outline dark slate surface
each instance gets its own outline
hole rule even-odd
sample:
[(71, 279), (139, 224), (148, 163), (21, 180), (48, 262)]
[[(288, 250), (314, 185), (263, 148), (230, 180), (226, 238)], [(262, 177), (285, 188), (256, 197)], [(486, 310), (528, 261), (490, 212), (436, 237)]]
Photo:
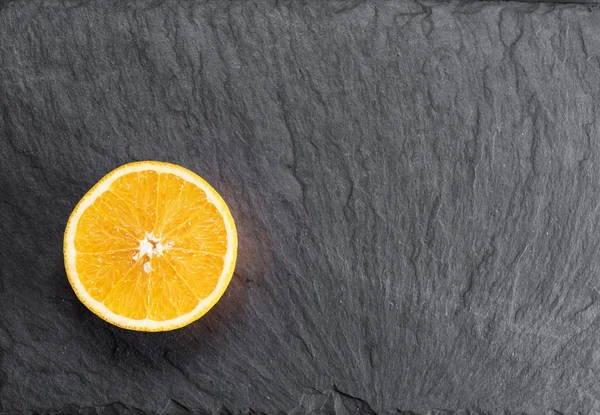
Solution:
[[(0, 412), (81, 413), (239, 413), (248, 411), (339, 414), (447, 409), (458, 413), (598, 413), (600, 409), (600, 255), (600, 122), (600, 9), (578, 5), (499, 3), (321, 2), (115, 2), (49, 1), (4, 3), (0, 17)], [(62, 234), (69, 214), (80, 197), (104, 174), (123, 163), (144, 158), (175, 162), (200, 173), (220, 191), (232, 209), (240, 235), (239, 262), (231, 285), (221, 302), (199, 322), (171, 333), (147, 334), (116, 329), (97, 318), (78, 302), (66, 279), (62, 261)]]

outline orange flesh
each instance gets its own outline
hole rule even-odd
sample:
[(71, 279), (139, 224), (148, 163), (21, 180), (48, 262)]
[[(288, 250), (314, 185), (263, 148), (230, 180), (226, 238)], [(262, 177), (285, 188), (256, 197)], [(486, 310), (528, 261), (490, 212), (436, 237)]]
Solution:
[[(173, 174), (144, 171), (124, 175), (119, 178), (84, 211), (77, 225), (75, 240), (76, 266), (80, 280), (91, 297), (105, 305), (108, 309), (116, 314), (133, 319), (169, 320), (190, 312), (215, 289), (224, 267), (224, 259), (227, 248), (227, 235), (224, 221), (216, 207), (208, 201), (203, 190)], [(151, 252), (140, 250), (140, 241), (145, 241)]]

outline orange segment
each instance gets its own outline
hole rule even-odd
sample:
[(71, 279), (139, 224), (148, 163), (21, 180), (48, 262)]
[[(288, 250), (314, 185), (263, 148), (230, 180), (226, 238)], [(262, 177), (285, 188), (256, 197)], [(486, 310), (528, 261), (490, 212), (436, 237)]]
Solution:
[(139, 263), (137, 263), (118, 278), (113, 286), (108, 293), (103, 303), (112, 313), (129, 319), (138, 320), (145, 319), (148, 315), (148, 304), (149, 276), (143, 270)]
[(123, 249), (135, 249), (139, 244), (138, 240), (143, 237), (143, 233), (131, 224), (133, 217), (128, 214), (125, 208), (119, 200), (109, 192), (105, 192), (102, 196), (97, 198), (94, 204), (87, 209), (83, 214), (78, 225), (78, 232), (75, 239), (75, 246), (78, 252), (96, 252)]
[(167, 262), (164, 257), (158, 257), (153, 264), (155, 268), (152, 274), (149, 295), (150, 300), (149, 309), (149, 317), (155, 320), (166, 320), (175, 318), (182, 313), (189, 313), (197, 306), (200, 300), (190, 289), (182, 278)]
[(203, 299), (209, 296), (216, 286), (220, 272), (223, 268), (223, 256), (216, 254), (204, 253), (182, 249), (174, 249), (169, 251), (165, 254), (166, 259), (178, 275), (181, 275), (192, 292), (198, 298)]
[(70, 283), (80, 300), (93, 312), (102, 318), (118, 326), (134, 330), (161, 331), (182, 327), (202, 316), (219, 300), (228, 285), (234, 270), (237, 248), (235, 225), (226, 204), (214, 189), (200, 177), (182, 167), (166, 163), (149, 161), (127, 164), (111, 172), (96, 184), (79, 202), (68, 221), (64, 241), (65, 266)]
[(156, 221), (157, 192), (158, 174), (156, 171), (148, 170), (127, 175), (116, 180), (111, 187), (111, 191), (118, 195), (129, 207), (133, 213), (135, 218), (144, 229), (149, 232), (153, 232)]
[(173, 241), (175, 247), (213, 253), (223, 255), (226, 249), (226, 233), (225, 224), (222, 217), (219, 216), (216, 207), (211, 204), (207, 204), (202, 208), (203, 214), (199, 215), (187, 215), (187, 220), (183, 222), (174, 222), (175, 227), (166, 229), (164, 233), (165, 240)]
[(134, 266), (135, 262), (132, 258), (136, 255), (136, 250), (123, 250), (119, 251), (109, 251), (101, 253), (78, 253), (76, 261), (77, 266), (76, 270), (89, 295), (94, 299), (102, 303), (115, 284), (119, 281), (121, 276), (126, 274)]
[(209, 202), (204, 191), (191, 183), (184, 181), (183, 179), (172, 174), (160, 174), (158, 189), (159, 195), (158, 199), (156, 233), (162, 235), (169, 233), (178, 232), (179, 227), (195, 216), (206, 216), (205, 207), (212, 206)]

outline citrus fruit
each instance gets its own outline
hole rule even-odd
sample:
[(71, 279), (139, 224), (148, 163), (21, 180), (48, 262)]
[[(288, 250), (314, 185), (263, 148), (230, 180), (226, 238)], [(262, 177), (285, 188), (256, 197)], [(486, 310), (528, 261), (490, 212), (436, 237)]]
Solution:
[(94, 313), (106, 321), (123, 328), (144, 331), (165, 331), (181, 327), (201, 317), (220, 299), (230, 281), (236, 261), (237, 237), (234, 221), (226, 204), (218, 193), (198, 175), (178, 165), (154, 161), (143, 161), (123, 165), (103, 177), (79, 202), (69, 218), (64, 235), (64, 257), (66, 272), (70, 283), (79, 299)]

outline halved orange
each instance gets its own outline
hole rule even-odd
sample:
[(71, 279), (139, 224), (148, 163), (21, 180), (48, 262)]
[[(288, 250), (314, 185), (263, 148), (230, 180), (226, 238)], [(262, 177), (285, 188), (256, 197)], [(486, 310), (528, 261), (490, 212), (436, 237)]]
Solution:
[(78, 203), (68, 221), (64, 237), (64, 257), (67, 276), (78, 298), (94, 313), (106, 321), (123, 328), (144, 331), (163, 331), (175, 329), (188, 324), (204, 315), (222, 296), (230, 281), (234, 270), (237, 251), (237, 236), (234, 221), (226, 204), (218, 193), (202, 178), (181, 166), (157, 161), (142, 161), (124, 165), (107, 174)]

